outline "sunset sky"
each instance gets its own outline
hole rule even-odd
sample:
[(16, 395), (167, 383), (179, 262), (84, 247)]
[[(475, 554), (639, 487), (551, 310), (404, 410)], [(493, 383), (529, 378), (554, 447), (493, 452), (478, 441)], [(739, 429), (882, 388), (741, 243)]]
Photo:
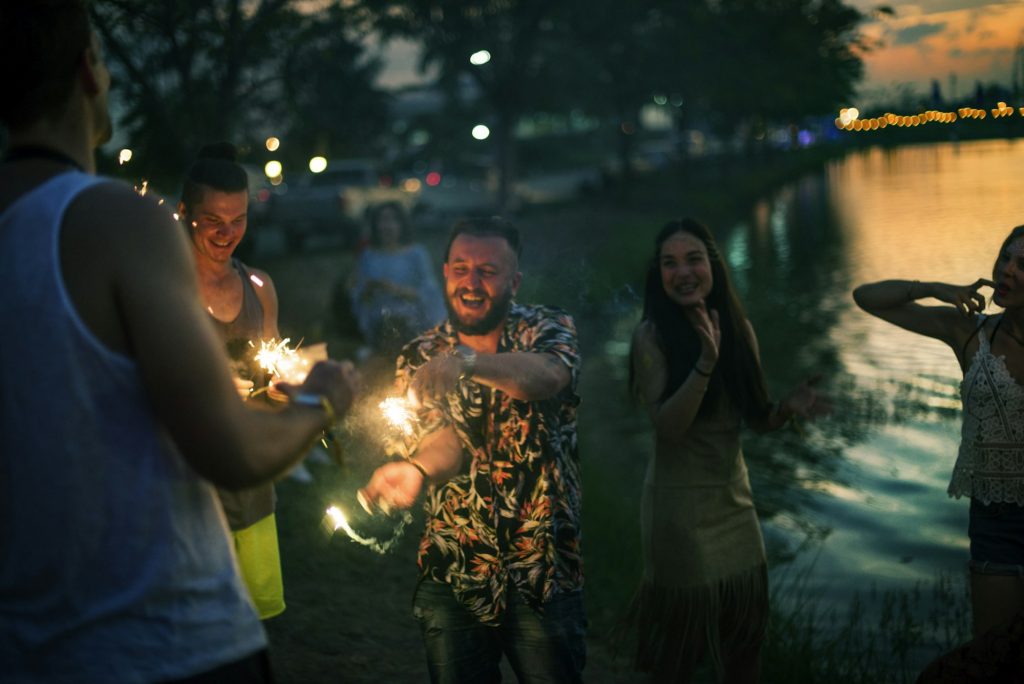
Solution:
[[(1024, 0), (989, 2), (981, 0), (896, 0), (887, 3), (883, 0), (852, 0), (852, 4), (867, 12), (873, 7), (883, 4), (891, 6), (897, 14), (863, 25), (864, 34), (882, 45), (865, 56), (865, 78), (861, 85), (861, 98), (866, 102), (884, 98), (908, 83), (920, 92), (927, 93), (933, 78), (939, 81), (944, 97), (961, 97), (973, 91), (976, 80), (1010, 85), (1015, 50), (1024, 44)], [(415, 72), (416, 48), (412, 44), (400, 42), (391, 45), (385, 52), (386, 63), (381, 82), (389, 88), (422, 81)], [(950, 75), (955, 75), (955, 93), (951, 82)]]
[[(961, 97), (972, 91), (977, 80), (1010, 84), (1015, 50), (1024, 44), (1024, 1), (988, 2), (981, 0), (897, 0), (889, 4), (897, 14), (864, 26), (864, 34), (883, 44), (865, 57), (866, 76), (861, 89), (863, 96), (868, 100), (903, 84), (911, 84), (926, 93), (933, 78), (939, 81), (945, 97)], [(882, 3), (856, 0), (853, 4), (865, 11)], [(956, 92), (951, 92), (951, 74), (956, 76)]]

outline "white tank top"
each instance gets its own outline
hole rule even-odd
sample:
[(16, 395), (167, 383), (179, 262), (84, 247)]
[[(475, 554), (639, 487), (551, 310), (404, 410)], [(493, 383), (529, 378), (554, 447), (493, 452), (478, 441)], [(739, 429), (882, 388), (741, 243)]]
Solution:
[(0, 319), (6, 326), (0, 337), (0, 680), (18, 682), (147, 683), (189, 676), (244, 657), (266, 646), (264, 632), (242, 586), (214, 490), (187, 465), (154, 415), (134, 361), (105, 347), (83, 324), (69, 299), (59, 266), (59, 233), (66, 207), (82, 191), (101, 179), (72, 171), (53, 178), (26, 194), (0, 215)]
[[(963, 419), (960, 449), (948, 490), (949, 496), (968, 496), (986, 504), (1001, 502), (1024, 505), (1024, 388), (1010, 375), (1003, 358), (992, 355), (987, 332), (983, 329), (978, 332), (979, 345), (961, 384)], [(979, 319), (983, 326), (985, 316)]]

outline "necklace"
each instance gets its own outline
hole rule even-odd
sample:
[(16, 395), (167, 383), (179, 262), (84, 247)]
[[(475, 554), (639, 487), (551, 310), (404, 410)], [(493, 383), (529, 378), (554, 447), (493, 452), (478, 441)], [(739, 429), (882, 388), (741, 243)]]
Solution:
[(44, 159), (64, 164), (69, 165), (80, 171), (84, 171), (83, 167), (74, 159), (70, 156), (64, 153), (45, 146), (33, 145), (23, 145), (9, 148), (4, 158), (5, 162), (15, 161), (27, 159)]

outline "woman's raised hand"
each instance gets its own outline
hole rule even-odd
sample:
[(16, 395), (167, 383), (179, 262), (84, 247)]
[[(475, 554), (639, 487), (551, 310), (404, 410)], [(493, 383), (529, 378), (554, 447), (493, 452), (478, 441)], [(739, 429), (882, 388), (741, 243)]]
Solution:
[(983, 287), (994, 287), (994, 283), (989, 279), (980, 278), (972, 284), (960, 286), (942, 283), (931, 284), (930, 290), (927, 294), (941, 301), (954, 305), (960, 312), (965, 317), (975, 313), (979, 313), (985, 308), (986, 302), (985, 298), (978, 290)]
[(721, 338), (718, 313), (715, 309), (708, 310), (702, 302), (699, 307), (694, 307), (691, 322), (701, 340), (702, 348), (701, 356), (698, 361), (704, 369), (713, 368), (718, 361)]

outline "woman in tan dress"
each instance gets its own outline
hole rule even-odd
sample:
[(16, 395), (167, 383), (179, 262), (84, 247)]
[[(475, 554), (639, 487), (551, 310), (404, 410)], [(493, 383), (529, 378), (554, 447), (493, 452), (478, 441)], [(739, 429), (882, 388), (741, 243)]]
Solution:
[(742, 423), (761, 432), (780, 428), (794, 415), (813, 417), (827, 410), (827, 402), (812, 387), (814, 380), (803, 383), (782, 402), (770, 403), (761, 369), (756, 338), (730, 283), (726, 267), (708, 229), (690, 218), (668, 223), (657, 236), (655, 256), (647, 271), (643, 317), (634, 334), (630, 366), (631, 390), (649, 411), (656, 437), (656, 450), (647, 470), (641, 504), (644, 576), (628, 615), (638, 631), (637, 667), (652, 673), (656, 682), (688, 682), (701, 660), (710, 659), (720, 682), (753, 682), (758, 680), (760, 646), (765, 634), (768, 614), (767, 573), (764, 546), (741, 448), (740, 431)]

